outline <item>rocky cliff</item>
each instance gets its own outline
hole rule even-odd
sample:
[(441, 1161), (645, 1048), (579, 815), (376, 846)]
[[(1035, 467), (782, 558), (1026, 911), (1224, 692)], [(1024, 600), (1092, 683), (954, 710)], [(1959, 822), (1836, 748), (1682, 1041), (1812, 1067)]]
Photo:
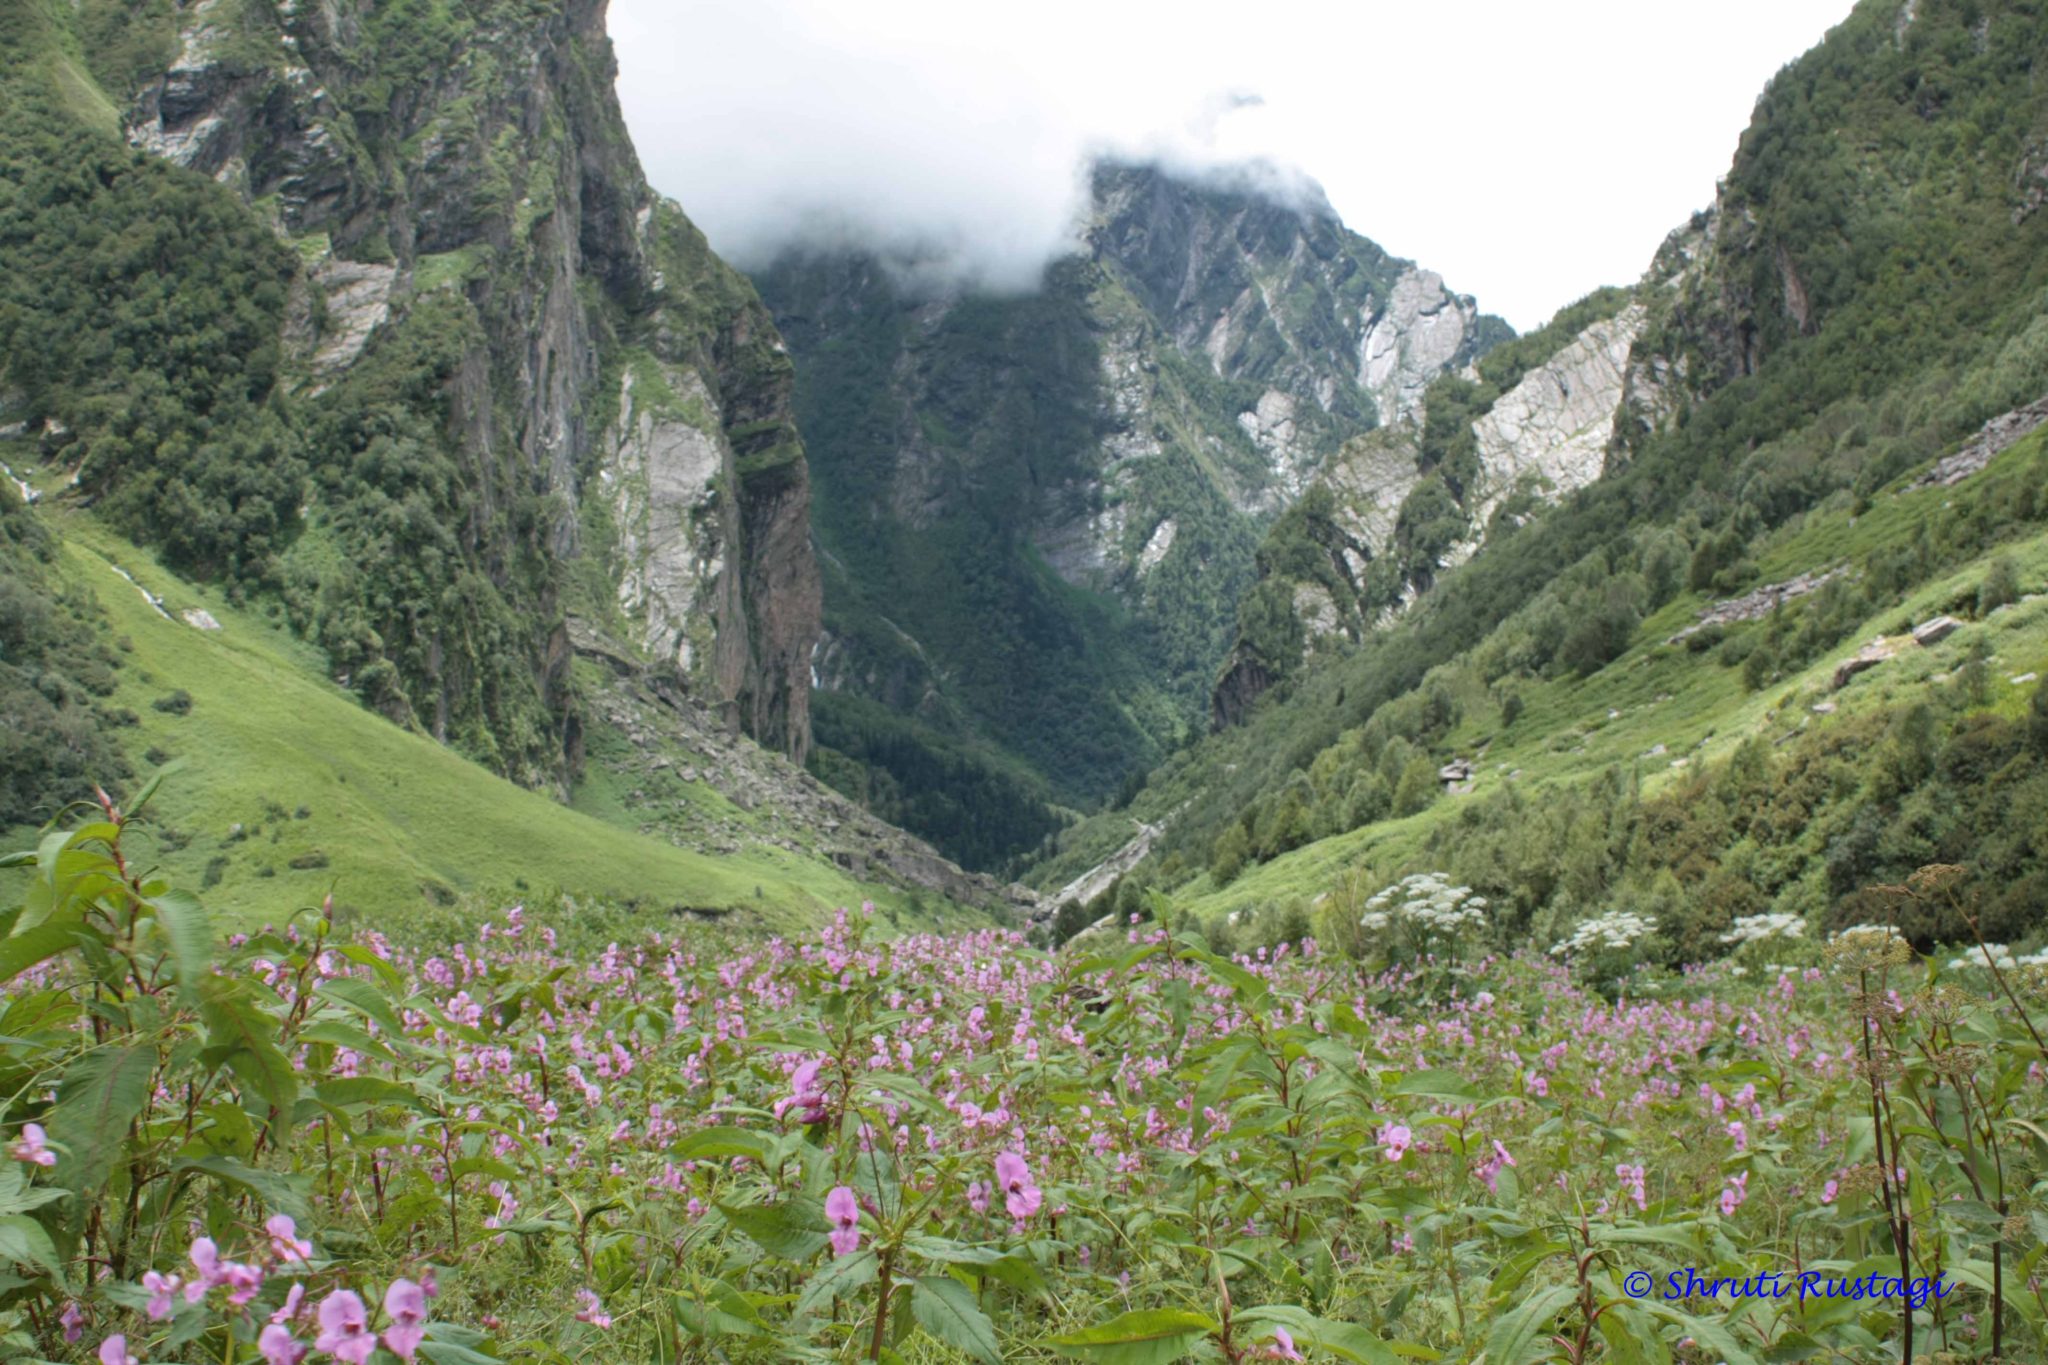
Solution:
[(1402, 613), (1441, 573), (1470, 559), (1502, 516), (1514, 523), (1601, 477), (1613, 448), (1631, 372), (1631, 352), (1645, 328), (1647, 306), (1620, 291), (1606, 291), (1560, 315), (1551, 325), (1494, 352), (1461, 373), (1432, 384), (1398, 422), (1352, 438), (1324, 464), (1314, 484), (1269, 533), (1259, 555), (1260, 578), (1240, 608), (1238, 636), (1211, 692), (1211, 722), (1218, 727), (1238, 724), (1265, 691), (1296, 672), (1307, 654), (1327, 644), (1355, 645)]
[(901, 264), (850, 254), (792, 254), (756, 277), (798, 361), (798, 404), (818, 485), (817, 533), (826, 553), (826, 638), (819, 657), (821, 744), (860, 739), (832, 715), (839, 696), (880, 701), (928, 731), (992, 750), (995, 764), (1020, 760), (1060, 801), (1088, 802), (1154, 759), (1200, 716), (1264, 527), (1295, 501), (1347, 439), (1413, 411), (1427, 385), (1512, 333), (1436, 277), (1345, 228), (1315, 187), (1254, 167), (1196, 181), (1145, 165), (1098, 164), (1076, 251), (1049, 265), (1040, 290), (1021, 298), (919, 288)]
[[(352, 0), (261, 6), (199, 0), (179, 8), (137, 6), (125, 22), (131, 60), (113, 91), (130, 142), (231, 186), (299, 250), (288, 338), (314, 449), (304, 532), (285, 561), (311, 631), (331, 644), (338, 671), (396, 719), (416, 722), (528, 782), (563, 787), (577, 762), (580, 730), (564, 622), (572, 611), (595, 618), (674, 667), (703, 701), (766, 745), (801, 759), (809, 746), (809, 658), (818, 627), (819, 585), (808, 537), (809, 476), (792, 417), (790, 360), (751, 288), (713, 255), (680, 210), (647, 187), (616, 106), (603, 0), (542, 8), (493, 2), (425, 12)], [(391, 426), (390, 406), (422, 419), (409, 438), (432, 448), (446, 476), (429, 492), (401, 473), (382, 491), (439, 524), (431, 563), (414, 534), (369, 538), (360, 512), (362, 464)], [(383, 576), (357, 558), (372, 545), (411, 563), (434, 603), (396, 602)]]

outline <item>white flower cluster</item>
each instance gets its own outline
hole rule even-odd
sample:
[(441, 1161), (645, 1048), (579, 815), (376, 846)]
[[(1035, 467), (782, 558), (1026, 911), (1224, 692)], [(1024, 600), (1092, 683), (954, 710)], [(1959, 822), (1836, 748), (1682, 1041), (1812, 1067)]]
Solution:
[(1746, 944), (1772, 938), (1798, 939), (1804, 937), (1806, 926), (1802, 917), (1788, 913), (1768, 913), (1735, 918), (1730, 932), (1721, 936), (1720, 941), (1725, 944)]
[(1452, 887), (1446, 874), (1431, 872), (1414, 874), (1372, 896), (1367, 902), (1367, 911), (1359, 923), (1368, 930), (1385, 931), (1400, 921), (1440, 934), (1484, 927), (1489, 901), (1466, 887)]
[(1949, 962), (1948, 967), (1952, 970), (1987, 967), (1985, 953), (1989, 953), (1993, 962), (2000, 971), (2014, 970), (2019, 967), (2048, 966), (2048, 947), (2030, 954), (2015, 956), (2008, 945), (1987, 944), (1978, 949), (1973, 949)]
[(1576, 926), (1570, 937), (1553, 946), (1552, 955), (1571, 955), (1592, 949), (1626, 949), (1639, 939), (1656, 931), (1656, 921), (1651, 917), (1628, 911), (1612, 911), (1584, 921)]
[(1830, 937), (1830, 943), (1880, 946), (1893, 940), (1903, 940), (1903, 936), (1894, 926), (1886, 925), (1858, 924), (1846, 927)]

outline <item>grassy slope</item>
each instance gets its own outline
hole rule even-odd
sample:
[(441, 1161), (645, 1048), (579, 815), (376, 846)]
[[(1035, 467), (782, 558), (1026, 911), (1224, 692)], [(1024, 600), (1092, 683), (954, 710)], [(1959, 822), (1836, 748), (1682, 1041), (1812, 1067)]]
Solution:
[[(1962, 628), (1931, 649), (1907, 645), (1897, 658), (1831, 692), (1833, 670), (1877, 635), (1897, 636), (1910, 625), (1943, 613), (1958, 595), (1973, 594), (1994, 556), (2012, 558), (2024, 587), (2038, 595), (2048, 578), (2048, 536), (2007, 543), (1957, 570), (1921, 584), (1903, 605), (1880, 612), (1811, 665), (1754, 693), (1744, 691), (1739, 670), (1664, 642), (1693, 619), (1708, 598), (1685, 593), (1644, 622), (1627, 654), (1589, 677), (1568, 677), (1523, 683), (1525, 709), (1513, 726), (1496, 734), (1499, 709), (1474, 697), (1449, 746), (1467, 756), (1487, 745), (1476, 771), (1476, 794), (1498, 789), (1518, 769), (1524, 787), (1588, 780), (1617, 766), (1637, 772), (1647, 795), (1672, 779), (1676, 760), (1691, 765), (1718, 762), (1751, 735), (1784, 736), (1804, 726), (1836, 725), (1862, 709), (1900, 702), (1943, 686), (1978, 638), (1992, 648), (1992, 709), (2017, 714), (2031, 695), (2034, 684), (2014, 685), (2011, 677), (2048, 673), (2048, 598), (2039, 597)], [(1190, 909), (1204, 917), (1327, 892), (1355, 869), (1375, 885), (1407, 870), (1429, 833), (1454, 817), (1467, 798), (1442, 798), (1414, 817), (1377, 823), (1321, 841), (1253, 867), (1220, 891), (1205, 872), (1177, 890)], [(1945, 488), (1905, 491), (1895, 491), (1858, 518), (1843, 508), (1817, 513), (1760, 559), (1761, 582), (1775, 582), (1859, 556), (1874, 547), (1904, 540), (1954, 492)], [(2028, 459), (2048, 438), (2038, 434), (2000, 455), (1998, 466)], [(1833, 699), (1834, 714), (1814, 714), (1811, 703)]]
[[(83, 516), (63, 516), (64, 573), (93, 590), (108, 613), (112, 635), (130, 645), (111, 706), (131, 709), (141, 720), (127, 735), (139, 772), (152, 769), (141, 754), (153, 746), (180, 764), (155, 801), (162, 863), (179, 884), (197, 887), (218, 858), (218, 882), (204, 891), (209, 907), (230, 922), (278, 919), (333, 890), (337, 903), (384, 916), (472, 892), (509, 897), (555, 893), (638, 902), (653, 909), (730, 908), (767, 927), (784, 928), (814, 921), (825, 908), (872, 899), (891, 908), (907, 903), (900, 892), (861, 884), (829, 864), (767, 847), (718, 858), (680, 849), (605, 822), (638, 823), (629, 803), (611, 794), (593, 794), (588, 815), (511, 784), (433, 742), (383, 721), (323, 677), (318, 653), (256, 615), (237, 611), (219, 594), (178, 580), (133, 546)], [(166, 601), (168, 620), (114, 573), (115, 563)], [(223, 629), (203, 632), (176, 618), (193, 606), (211, 612)], [(194, 699), (188, 715), (159, 711), (153, 704), (183, 689)], [(326, 866), (292, 868), (318, 854)]]

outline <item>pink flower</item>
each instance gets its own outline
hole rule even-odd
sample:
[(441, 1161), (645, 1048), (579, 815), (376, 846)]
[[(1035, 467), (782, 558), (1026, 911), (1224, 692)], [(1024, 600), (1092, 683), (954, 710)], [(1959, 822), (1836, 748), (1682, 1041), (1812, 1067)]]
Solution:
[(46, 1131), (38, 1123), (30, 1122), (24, 1125), (19, 1139), (10, 1150), (10, 1154), (14, 1159), (48, 1168), (57, 1165), (57, 1154), (46, 1147)]
[(239, 1307), (248, 1304), (260, 1291), (265, 1276), (257, 1267), (239, 1263), (229, 1263), (223, 1266), (222, 1280), (230, 1287), (229, 1304)]
[(262, 1329), (257, 1342), (259, 1353), (268, 1365), (296, 1365), (306, 1356), (308, 1348), (293, 1337), (289, 1329), (273, 1321)]
[(977, 1214), (986, 1214), (988, 1207), (991, 1187), (983, 1182), (976, 1181), (969, 1184), (966, 1191), (966, 1196), (970, 1209)]
[(858, 1249), (861, 1240), (858, 1225), (860, 1213), (857, 1197), (850, 1187), (838, 1186), (829, 1193), (825, 1201), (825, 1212), (832, 1225), (829, 1240), (836, 1256), (849, 1255)]
[(1006, 1208), (1013, 1218), (1023, 1219), (1038, 1211), (1042, 1201), (1042, 1191), (1032, 1183), (1026, 1162), (1022, 1154), (1005, 1152), (998, 1156), (996, 1163), (997, 1185), (1004, 1191)]
[(402, 1360), (411, 1361), (424, 1337), (424, 1324), (427, 1316), (426, 1295), (422, 1286), (408, 1279), (401, 1278), (393, 1281), (387, 1290), (383, 1305), (392, 1322), (383, 1335), (384, 1344)]
[(174, 1307), (173, 1300), (183, 1281), (177, 1276), (165, 1276), (151, 1269), (142, 1276), (143, 1287), (151, 1294), (146, 1309), (146, 1315), (150, 1321), (161, 1321), (169, 1319), (173, 1315)]
[(1518, 1164), (1503, 1143), (1495, 1139), (1492, 1144), (1500, 1162), (1512, 1168)]
[(367, 1311), (361, 1298), (350, 1290), (336, 1290), (326, 1296), (319, 1305), (318, 1316), (321, 1331), (315, 1342), (315, 1349), (329, 1353), (350, 1365), (364, 1365), (377, 1346), (377, 1336), (369, 1329)]
[(1723, 1216), (1731, 1216), (1746, 1199), (1746, 1191), (1748, 1172), (1744, 1171), (1731, 1178), (1721, 1194), (1720, 1207)]
[(612, 1324), (612, 1318), (603, 1310), (600, 1298), (596, 1293), (586, 1288), (576, 1291), (584, 1306), (575, 1315), (578, 1320), (588, 1323), (600, 1329), (608, 1329)]
[(98, 1357), (102, 1365), (140, 1365), (139, 1359), (128, 1351), (125, 1335), (117, 1333), (105, 1338), (98, 1349)]
[(1413, 1143), (1413, 1136), (1409, 1127), (1401, 1124), (1383, 1125), (1378, 1135), (1378, 1141), (1383, 1145), (1385, 1159), (1389, 1162), (1399, 1162)]
[(199, 1274), (184, 1290), (187, 1303), (198, 1303), (210, 1289), (226, 1278), (216, 1243), (211, 1238), (202, 1236), (191, 1242), (188, 1255)]
[(271, 1315), (270, 1322), (279, 1325), (285, 1324), (297, 1317), (305, 1292), (303, 1284), (294, 1282), (290, 1287), (283, 1303), (278, 1310)]
[(799, 1108), (801, 1121), (807, 1124), (821, 1121), (828, 1116), (828, 1101), (816, 1080), (822, 1065), (821, 1060), (811, 1059), (800, 1064), (789, 1078), (791, 1094), (777, 1102), (773, 1108), (774, 1115), (779, 1120), (791, 1108)]
[(1646, 1168), (1640, 1164), (1632, 1165), (1623, 1162), (1615, 1168), (1617, 1177), (1623, 1182), (1624, 1189), (1634, 1201), (1639, 1211), (1646, 1210)]
[(1830, 1178), (1825, 1183), (1821, 1199), (1822, 1204), (1832, 1204), (1838, 1196), (1838, 1180)]
[(277, 1214), (268, 1219), (265, 1226), (270, 1237), (273, 1252), (280, 1261), (306, 1263), (312, 1249), (311, 1242), (296, 1236), (295, 1222), (289, 1215)]
[(68, 1301), (59, 1315), (59, 1321), (62, 1327), (64, 1339), (68, 1342), (75, 1342), (81, 1339), (85, 1323), (85, 1316), (77, 1303)]
[(1283, 1327), (1275, 1327), (1272, 1342), (1261, 1348), (1261, 1354), (1267, 1358), (1292, 1361), (1301, 1361), (1305, 1359), (1297, 1349), (1290, 1333)]

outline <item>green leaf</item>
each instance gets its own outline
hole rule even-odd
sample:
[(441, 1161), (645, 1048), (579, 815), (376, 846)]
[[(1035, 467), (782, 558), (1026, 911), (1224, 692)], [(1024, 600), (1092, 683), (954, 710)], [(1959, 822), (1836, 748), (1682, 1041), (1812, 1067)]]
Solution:
[(1557, 1314), (1577, 1298), (1575, 1286), (1559, 1285), (1542, 1291), (1501, 1316), (1488, 1336), (1485, 1354), (1487, 1365), (1525, 1365), (1542, 1357), (1531, 1352), (1542, 1332)]
[(255, 1195), (265, 1206), (299, 1220), (310, 1218), (309, 1195), (312, 1184), (311, 1176), (285, 1174), (253, 1168), (225, 1156), (210, 1156), (202, 1158), (180, 1160), (174, 1164), (174, 1170), (199, 1172), (240, 1187)]
[(69, 924), (44, 923), (18, 933), (0, 942), (0, 983), (9, 982), (26, 970), (75, 946), (77, 934)]
[(9, 1163), (0, 1172), (0, 1215), (23, 1213), (67, 1197), (71, 1193), (67, 1189), (46, 1185), (30, 1186), (21, 1165)]
[(993, 1325), (965, 1286), (949, 1276), (924, 1276), (915, 1281), (912, 1297), (912, 1311), (919, 1324), (935, 1338), (991, 1365), (1001, 1365), (1000, 1345)]
[(796, 1311), (799, 1316), (812, 1316), (826, 1309), (835, 1299), (848, 1297), (876, 1279), (879, 1267), (873, 1250), (861, 1250), (851, 1255), (829, 1259), (808, 1281), (798, 1299)]
[(501, 1365), (497, 1358), (480, 1352), (468, 1346), (448, 1341), (427, 1340), (421, 1343), (418, 1352), (436, 1365)]
[(63, 1282), (63, 1264), (46, 1229), (33, 1219), (21, 1214), (0, 1216), (0, 1260), (40, 1270)]
[(426, 1101), (409, 1086), (377, 1077), (344, 1077), (317, 1083), (314, 1088), (314, 1096), (322, 1103), (335, 1108), (372, 1104), (409, 1107), (424, 1113), (432, 1112)]
[(345, 1005), (361, 1013), (379, 1025), (393, 1040), (403, 1036), (404, 1029), (397, 1013), (385, 996), (372, 985), (357, 978), (339, 977), (322, 982), (316, 989), (316, 994)]
[(1690, 1251), (1698, 1249), (1697, 1225), (1681, 1223), (1661, 1226), (1595, 1226), (1592, 1230), (1593, 1240), (1603, 1244), (1660, 1244)]
[(297, 1075), (274, 1041), (280, 1031), (278, 1021), (262, 1010), (232, 983), (210, 983), (201, 1009), (209, 1028), (209, 1041), (236, 1076), (274, 1107), (282, 1120), (290, 1120), (298, 1095)]
[(1253, 1045), (1247, 1042), (1238, 1044), (1205, 1065), (1202, 1080), (1194, 1095), (1191, 1106), (1191, 1120), (1194, 1142), (1199, 1145), (1210, 1126), (1206, 1115), (1208, 1110), (1220, 1107), (1231, 1083), (1251, 1055)]
[(131, 800), (125, 810), (126, 819), (132, 820), (139, 815), (153, 797), (166, 777), (184, 767), (184, 759), (176, 759), (158, 769)]
[(772, 1146), (770, 1139), (762, 1134), (733, 1126), (718, 1126), (690, 1131), (671, 1144), (669, 1154), (675, 1160), (739, 1157), (747, 1157), (765, 1163), (770, 1157)]
[(1319, 1347), (1360, 1365), (1400, 1365), (1392, 1348), (1368, 1330), (1355, 1324), (1322, 1319), (1302, 1308), (1290, 1305), (1274, 1305), (1248, 1309), (1237, 1314), (1236, 1322), (1254, 1327), (1268, 1325), (1286, 1328), (1295, 1339), (1297, 1346)]
[(1100, 1325), (1049, 1339), (1051, 1344), (1067, 1354), (1082, 1356), (1110, 1365), (1168, 1365), (1186, 1355), (1201, 1338), (1221, 1330), (1215, 1321), (1199, 1313), (1175, 1309), (1150, 1309), (1127, 1312)]
[(182, 993), (189, 999), (196, 999), (199, 985), (211, 970), (213, 934), (208, 916), (196, 898), (183, 891), (168, 891), (147, 901), (155, 912), (155, 918), (167, 937)]
[(728, 1223), (773, 1255), (794, 1261), (806, 1261), (827, 1245), (828, 1237), (824, 1227), (810, 1218), (794, 1204), (744, 1206), (719, 1203), (717, 1207)]
[(1635, 1304), (1639, 1309), (1677, 1324), (1724, 1365), (1758, 1365), (1756, 1357), (1741, 1345), (1720, 1320), (1690, 1314), (1654, 1299), (1646, 1299)]
[(1464, 1105), (1477, 1104), (1482, 1096), (1459, 1074), (1446, 1070), (1425, 1070), (1407, 1075), (1388, 1092), (1393, 1095), (1446, 1101)]
[(105, 1047), (86, 1053), (74, 1061), (63, 1076), (48, 1125), (51, 1138), (68, 1149), (69, 1159), (61, 1169), (73, 1188), (93, 1192), (105, 1184), (133, 1123), (147, 1102), (158, 1057), (154, 1047), (134, 1046), (125, 1048)]

